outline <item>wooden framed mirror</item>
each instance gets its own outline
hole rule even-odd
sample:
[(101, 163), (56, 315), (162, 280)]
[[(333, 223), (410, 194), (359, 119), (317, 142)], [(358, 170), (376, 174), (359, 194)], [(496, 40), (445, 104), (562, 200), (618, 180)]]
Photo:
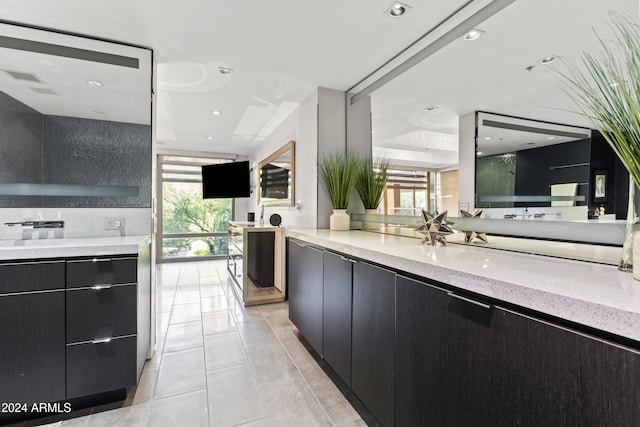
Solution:
[(295, 198), (295, 142), (291, 140), (275, 152), (260, 162), (258, 166), (258, 205), (263, 204), (267, 206), (293, 206)]

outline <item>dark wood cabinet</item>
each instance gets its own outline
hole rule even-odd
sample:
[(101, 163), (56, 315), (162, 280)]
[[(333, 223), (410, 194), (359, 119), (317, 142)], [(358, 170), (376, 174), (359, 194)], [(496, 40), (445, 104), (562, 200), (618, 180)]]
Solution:
[(395, 273), (364, 262), (357, 262), (353, 267), (352, 339), (352, 389), (383, 426), (394, 426), (394, 358), (395, 336)]
[(150, 319), (150, 245), (139, 249), (139, 255), (125, 255), (106, 258), (60, 259), (41, 261), (6, 261), (0, 263), (0, 372), (0, 403), (26, 405), (24, 411), (0, 414), (0, 424), (15, 422), (39, 415), (30, 411), (32, 403), (53, 403), (109, 391), (122, 390), (137, 383), (148, 351)]
[(64, 276), (65, 266), (64, 261), (18, 262), (0, 264), (0, 344), (0, 402), (36, 403), (61, 400), (65, 398), (64, 366), (65, 360), (64, 336)]
[(67, 379), (67, 398), (74, 398), (123, 388), (136, 383), (136, 336), (130, 336), (106, 340), (97, 340), (93, 342), (76, 344), (67, 346), (67, 361), (66, 365)]
[(0, 370), (0, 402), (9, 403), (26, 403), (53, 402), (65, 399), (65, 377), (64, 373), (65, 359), (64, 304), (64, 290), (37, 293), (0, 296)]
[(539, 320), (471, 298), (455, 294), (424, 283), (398, 276), (397, 280), (396, 343), (396, 424), (404, 426), (457, 426), (570, 425), (593, 426), (610, 425), (631, 426), (640, 424), (640, 390), (635, 386), (640, 380), (640, 355), (637, 351), (619, 346), (563, 327)]
[(80, 288), (68, 290), (66, 294), (66, 320), (67, 342), (71, 343), (109, 337), (136, 334), (136, 315), (137, 291), (135, 283), (130, 285), (120, 285), (107, 288)]
[(323, 289), (323, 251), (314, 248), (293, 240), (289, 240), (288, 247), (288, 273), (289, 295), (289, 316), (300, 332), (318, 354), (322, 355)]
[(322, 339), (323, 357), (326, 361), (347, 385), (351, 386), (351, 343), (352, 331), (351, 327), (352, 303), (352, 267), (355, 261), (334, 253), (325, 251), (323, 262), (323, 318)]
[(71, 260), (67, 262), (66, 278), (67, 288), (84, 287), (99, 285), (110, 285), (119, 284), (136, 283), (137, 269), (138, 264), (136, 256), (130, 257), (122, 257), (116, 258), (100, 257), (76, 260)]
[(67, 398), (72, 398), (129, 387), (137, 382), (139, 361), (137, 355), (138, 294), (139, 288), (137, 281), (138, 257), (125, 257), (121, 258), (96, 258), (88, 260), (67, 261), (66, 317), (66, 366)]

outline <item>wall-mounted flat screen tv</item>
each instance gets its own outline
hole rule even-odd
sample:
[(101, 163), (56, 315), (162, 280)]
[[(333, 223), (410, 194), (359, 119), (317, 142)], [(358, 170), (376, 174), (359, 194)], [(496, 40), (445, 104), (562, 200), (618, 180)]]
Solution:
[(233, 198), (250, 197), (250, 172), (249, 161), (236, 162), (207, 165), (202, 166), (203, 199), (216, 198)]

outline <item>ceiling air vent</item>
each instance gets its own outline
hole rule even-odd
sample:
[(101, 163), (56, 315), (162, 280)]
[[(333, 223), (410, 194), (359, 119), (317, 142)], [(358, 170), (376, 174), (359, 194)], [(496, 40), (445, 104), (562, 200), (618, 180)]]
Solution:
[(58, 95), (59, 94), (52, 89), (48, 88), (33, 87), (29, 87), (31, 90), (37, 93), (54, 95)]
[(5, 72), (16, 80), (17, 80), (40, 83), (44, 83), (41, 79), (34, 74), (25, 72), (18, 71), (4, 70)]

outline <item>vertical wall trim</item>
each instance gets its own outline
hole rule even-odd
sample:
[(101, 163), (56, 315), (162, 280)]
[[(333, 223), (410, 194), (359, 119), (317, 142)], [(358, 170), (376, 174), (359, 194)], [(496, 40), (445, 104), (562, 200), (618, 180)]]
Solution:
[[(348, 148), (347, 134), (345, 130), (347, 125), (347, 117), (345, 99), (345, 93), (341, 91), (319, 87), (318, 90), (318, 160), (321, 160), (324, 156), (332, 154), (336, 152), (346, 152)], [(321, 179), (318, 177), (318, 185), (317, 228), (329, 228), (329, 217), (333, 211), (331, 201), (325, 189)]]

